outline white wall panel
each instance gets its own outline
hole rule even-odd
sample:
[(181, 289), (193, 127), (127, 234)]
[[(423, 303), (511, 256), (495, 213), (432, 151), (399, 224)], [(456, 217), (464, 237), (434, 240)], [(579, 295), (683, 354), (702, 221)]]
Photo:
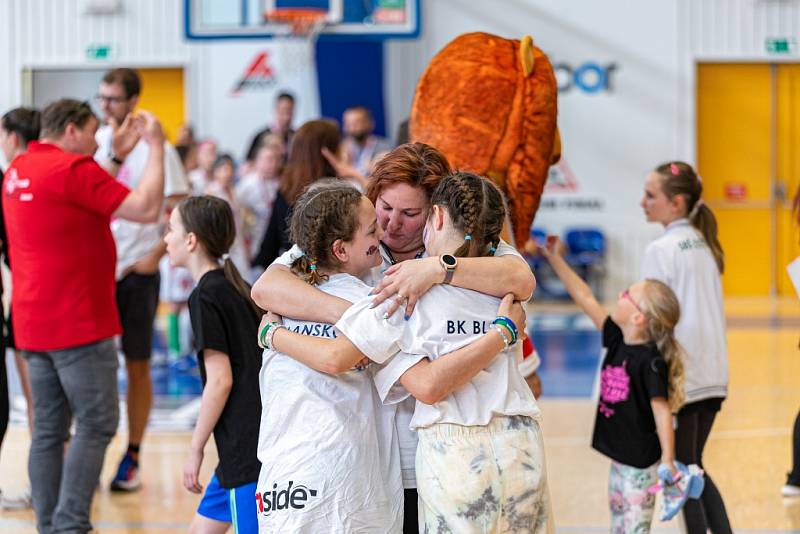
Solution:
[(112, 55), (109, 62), (142, 65), (179, 64), (189, 62), (191, 55), (190, 48), (183, 39), (183, 23), (182, 2), (178, 0), (125, 0), (121, 13), (110, 15), (86, 15), (83, 0), (9, 0), (15, 13), (15, 22), (12, 34), (18, 50), (13, 59), (18, 66), (71, 66), (95, 63), (102, 68), (104, 62), (87, 59), (87, 47), (94, 45), (111, 45)]
[[(581, 194), (605, 200), (603, 213), (542, 211), (536, 221), (557, 231), (568, 226), (601, 221), (610, 238), (610, 291), (620, 288), (636, 278), (642, 248), (660, 229), (644, 223), (638, 204), (644, 174), (662, 160), (677, 158), (695, 161), (695, 73), (697, 61), (800, 61), (797, 49), (781, 57), (768, 54), (766, 38), (796, 38), (800, 33), (800, 0), (491, 0), (423, 0), (422, 33), (419, 40), (389, 42), (386, 47), (386, 95), (389, 132), (408, 115), (417, 80), (435, 53), (456, 36), (469, 31), (485, 31), (510, 37), (530, 33), (553, 60), (574, 67), (589, 62), (617, 65), (611, 91), (592, 94), (574, 90), (560, 94), (560, 118), (565, 154), (581, 185)], [(186, 68), (187, 110), (200, 135), (215, 135), (225, 148), (241, 151), (242, 136), (266, 122), (271, 109), (270, 93), (246, 95), (261, 102), (246, 121), (221, 121), (223, 90), (235, 83), (241, 69), (228, 71), (214, 66), (226, 58), (224, 50), (251, 57), (259, 43), (239, 47), (221, 43), (189, 44), (183, 40), (182, 0), (124, 0), (122, 14), (109, 16), (87, 16), (82, 13), (83, 0), (0, 0), (0, 108), (7, 109), (23, 102), (22, 68), (41, 67), (86, 68), (125, 64), (137, 66), (182, 65)], [(111, 45), (114, 55), (109, 62), (87, 60), (86, 47), (99, 44)], [(310, 108), (301, 110), (301, 120), (314, 111)], [(229, 61), (245, 61), (240, 56)]]

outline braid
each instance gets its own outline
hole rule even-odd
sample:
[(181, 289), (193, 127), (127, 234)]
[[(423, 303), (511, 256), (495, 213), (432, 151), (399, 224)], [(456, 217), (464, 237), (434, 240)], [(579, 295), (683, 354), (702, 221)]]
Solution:
[(493, 253), (492, 248), (496, 249), (499, 243), (499, 236), (503, 226), (506, 210), (503, 196), (497, 187), (486, 179), (474, 174), (463, 172), (457, 172), (443, 178), (431, 198), (431, 203), (446, 208), (455, 228), (470, 237), (454, 252), (454, 256), (482, 256)]
[(458, 174), (456, 177), (455, 184), (462, 209), (460, 216), (452, 214), (455, 223), (458, 218), (461, 224), (459, 225), (464, 232), (465, 236), (469, 236), (454, 254), (456, 256), (470, 256), (473, 249), (473, 242), (476, 238), (476, 231), (482, 208), (476, 197), (475, 192), (467, 182), (464, 175)]
[(328, 276), (321, 273), (319, 268), (334, 269), (339, 265), (331, 246), (337, 240), (350, 241), (358, 227), (358, 208), (362, 195), (354, 188), (345, 182), (338, 180), (322, 180), (309, 187), (296, 202), (290, 223), (290, 239), (304, 251), (304, 255), (292, 262), (291, 269), (311, 285), (318, 285), (327, 280)]

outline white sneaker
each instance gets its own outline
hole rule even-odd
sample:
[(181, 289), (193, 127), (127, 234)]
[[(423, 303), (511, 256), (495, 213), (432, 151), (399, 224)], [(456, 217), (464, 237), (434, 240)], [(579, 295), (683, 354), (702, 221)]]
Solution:
[(781, 495), (784, 497), (800, 497), (800, 486), (787, 484), (781, 488)]
[(0, 492), (0, 508), (7, 510), (13, 510), (30, 509), (32, 506), (32, 500), (30, 487), (18, 495), (9, 496)]

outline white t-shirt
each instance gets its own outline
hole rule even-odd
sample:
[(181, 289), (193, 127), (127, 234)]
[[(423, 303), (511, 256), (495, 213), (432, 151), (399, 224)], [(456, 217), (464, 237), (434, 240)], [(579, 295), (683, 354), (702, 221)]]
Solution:
[[(259, 533), (305, 532), (380, 533), (401, 533), (403, 521), (403, 488), (401, 480), (399, 450), (394, 424), (395, 410), (382, 404), (375, 391), (370, 371), (350, 371), (334, 376), (318, 372), (281, 353), (265, 350), (259, 377), (262, 405), (258, 457), (262, 464), (257, 489), (262, 496), (275, 490), (277, 502), (263, 498), (259, 516)], [(318, 288), (327, 293), (352, 301), (361, 300), (371, 289), (356, 278), (346, 274), (335, 274)], [(284, 326), (293, 331), (318, 337), (335, 338), (338, 333), (333, 325), (284, 319)], [(277, 496), (280, 491), (289, 489), (290, 482), (293, 488), (303, 488), (304, 499), (301, 506), (294, 506), (289, 497), (285, 502)]]
[(725, 332), (726, 327), (720, 274), (711, 251), (700, 233), (685, 219), (680, 219), (667, 226), (665, 234), (648, 245), (642, 263), (642, 277), (656, 279), (668, 285), (675, 293), (681, 308), (681, 316), (676, 328), (676, 337), (686, 351), (685, 372), (686, 403), (717, 397), (726, 397), (728, 380), (728, 362)]
[(236, 198), (240, 206), (248, 211), (243, 230), (246, 236), (252, 256), (258, 251), (269, 223), (275, 198), (280, 187), (280, 179), (273, 179), (265, 180), (256, 174), (252, 173), (244, 176), (236, 186)]
[[(400, 459), (404, 488), (416, 488), (415, 462), (418, 439), (416, 430), (412, 429), (410, 424), (415, 411), (416, 400), (410, 395), (396, 404), (396, 427), (400, 449)], [(383, 277), (385, 272), (394, 262), (389, 252), (384, 246), (379, 247), (383, 260), (382, 264), (374, 268), (362, 280), (369, 286), (375, 286)], [(290, 267), (294, 260), (303, 255), (303, 251), (295, 244), (291, 249), (277, 259), (273, 263)], [(525, 261), (516, 249), (505, 242), (501, 241), (494, 256), (500, 256), (511, 254), (518, 257), (521, 262)], [(514, 349), (517, 361), (522, 362), (522, 354), (521, 343), (517, 343)]]
[[(420, 298), (414, 312), (407, 321), (400, 312), (386, 319), (382, 318), (389, 303), (371, 309), (370, 297), (352, 305), (335, 326), (366, 355), (379, 361), (395, 354), (376, 374), (375, 381), (381, 399), (388, 403), (398, 402), (409, 395), (399, 384), (400, 377), (411, 367), (424, 358), (433, 360), (472, 343), (489, 331), (501, 299), (470, 290), (446, 285), (436, 285)], [(509, 348), (499, 353), (489, 366), (477, 374), (464, 386), (436, 404), (428, 405), (417, 401), (411, 425), (414, 429), (427, 427), (437, 423), (449, 423), (467, 426), (486, 426), (495, 415), (524, 415), (539, 419), (540, 411), (530, 390), (519, 371), (517, 352)]]
[[(116, 243), (117, 257), (116, 276), (119, 280), (123, 272), (136, 262), (148, 254), (162, 239), (162, 226), (158, 223), (139, 223), (116, 218), (111, 221), (111, 229)], [(192, 193), (190, 185), (177, 152), (171, 144), (165, 142), (164, 171), (164, 197), (175, 195)], [(117, 180), (123, 183), (131, 189), (135, 189), (141, 180), (149, 154), (149, 148), (145, 140), (140, 140), (125, 160), (117, 174)], [(112, 137), (112, 128), (106, 125), (97, 130), (96, 137), (98, 148), (94, 158), (98, 161), (105, 160), (110, 152)]]

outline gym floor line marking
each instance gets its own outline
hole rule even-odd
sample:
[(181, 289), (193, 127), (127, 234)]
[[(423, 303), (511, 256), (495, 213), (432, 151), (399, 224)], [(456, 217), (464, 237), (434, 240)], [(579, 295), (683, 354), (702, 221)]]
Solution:
[[(186, 531), (190, 525), (189, 523), (160, 523), (156, 522), (152, 523), (132, 522), (97, 521), (93, 523), (94, 530), (105, 529), (173, 529), (182, 531)], [(35, 528), (35, 522), (27, 520), (8, 519), (0, 518), (0, 527), (20, 527)]]

